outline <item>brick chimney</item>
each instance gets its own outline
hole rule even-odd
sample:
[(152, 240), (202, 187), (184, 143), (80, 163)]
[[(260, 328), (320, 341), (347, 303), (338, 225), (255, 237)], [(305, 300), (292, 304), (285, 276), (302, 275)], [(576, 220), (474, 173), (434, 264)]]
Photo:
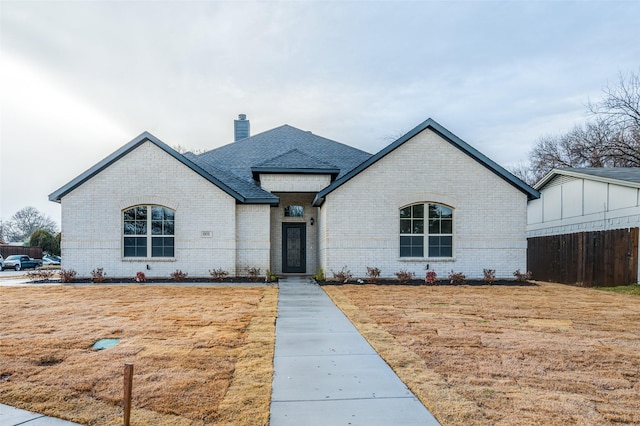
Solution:
[(250, 137), (250, 121), (246, 119), (246, 114), (239, 114), (238, 119), (234, 121), (234, 141), (236, 141)]

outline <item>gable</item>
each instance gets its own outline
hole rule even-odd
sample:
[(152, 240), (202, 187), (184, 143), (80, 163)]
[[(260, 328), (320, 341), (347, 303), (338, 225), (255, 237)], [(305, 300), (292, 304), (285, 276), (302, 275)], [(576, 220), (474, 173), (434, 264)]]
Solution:
[(49, 200), (60, 203), (62, 198), (127, 155), (139, 147), (146, 143), (150, 143), (158, 148), (191, 170), (219, 188), (238, 201), (244, 201), (244, 197), (219, 179), (213, 176), (187, 158), (147, 132), (143, 133), (71, 181), (49, 195)]
[(260, 174), (276, 173), (281, 174), (293, 173), (298, 174), (327, 174), (335, 177), (340, 173), (340, 169), (334, 165), (330, 164), (304, 153), (297, 149), (293, 149), (280, 155), (276, 156), (257, 165), (251, 167), (251, 169), (254, 179), (259, 180)]
[(421, 133), (428, 130), (436, 134), (443, 140), (518, 190), (526, 194), (529, 199), (534, 199), (540, 196), (539, 192), (528, 185), (519, 179), (502, 167), (431, 119), (427, 119), (426, 121), (417, 126), (409, 132), (338, 179), (331, 185), (318, 193), (314, 201), (314, 205), (319, 206), (324, 202), (324, 198), (333, 191), (381, 160), (400, 148), (406, 143)]

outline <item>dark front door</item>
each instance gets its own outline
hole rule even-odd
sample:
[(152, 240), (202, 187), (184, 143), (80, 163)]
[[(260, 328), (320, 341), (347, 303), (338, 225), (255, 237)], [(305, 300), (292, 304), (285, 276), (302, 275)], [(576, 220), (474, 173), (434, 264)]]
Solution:
[(282, 237), (283, 247), (282, 251), (283, 261), (282, 269), (283, 273), (306, 273), (306, 223), (282, 223), (283, 236)]

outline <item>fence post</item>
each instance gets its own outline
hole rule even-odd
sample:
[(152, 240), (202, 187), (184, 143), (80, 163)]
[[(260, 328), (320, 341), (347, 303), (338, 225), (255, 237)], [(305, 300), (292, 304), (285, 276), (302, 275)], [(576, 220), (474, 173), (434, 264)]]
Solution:
[(124, 426), (130, 426), (130, 413), (131, 409), (132, 389), (133, 367), (133, 363), (125, 363), (124, 372), (124, 399), (123, 403), (124, 421)]

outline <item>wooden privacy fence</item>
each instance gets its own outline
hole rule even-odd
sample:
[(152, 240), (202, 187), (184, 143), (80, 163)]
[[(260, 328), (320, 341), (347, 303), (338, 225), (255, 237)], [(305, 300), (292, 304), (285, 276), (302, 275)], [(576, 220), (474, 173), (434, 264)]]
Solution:
[(43, 251), (41, 247), (28, 247), (20, 246), (4, 245), (0, 245), (0, 254), (5, 258), (11, 255), (26, 255), (32, 258), (37, 259), (42, 259)]
[(597, 231), (529, 238), (528, 241), (527, 264), (534, 280), (549, 281), (590, 287), (595, 286), (613, 286), (626, 285), (637, 282), (638, 264), (638, 228)]

